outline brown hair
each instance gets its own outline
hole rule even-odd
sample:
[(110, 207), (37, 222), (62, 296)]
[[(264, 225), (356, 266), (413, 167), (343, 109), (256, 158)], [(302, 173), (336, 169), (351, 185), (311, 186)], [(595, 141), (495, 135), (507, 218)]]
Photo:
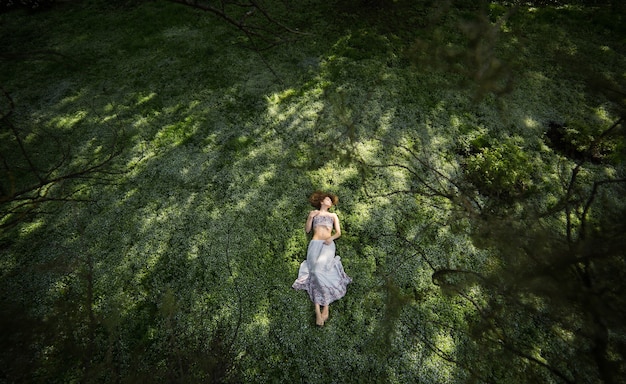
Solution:
[(308, 199), (312, 206), (318, 209), (322, 208), (321, 207), (321, 202), (327, 197), (329, 197), (334, 205), (337, 205), (339, 198), (335, 195), (331, 193), (328, 193), (317, 190)]

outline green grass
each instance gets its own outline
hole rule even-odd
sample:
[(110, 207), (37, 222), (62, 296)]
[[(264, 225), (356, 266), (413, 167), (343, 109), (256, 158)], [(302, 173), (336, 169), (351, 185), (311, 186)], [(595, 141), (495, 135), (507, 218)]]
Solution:
[[(585, 87), (585, 79), (564, 62), (591, 59), (596, 73), (624, 82), (623, 38), (612, 40), (592, 25), (582, 30), (566, 21), (576, 11), (554, 10), (562, 22), (553, 25), (550, 15), (521, 9), (501, 34), (496, 53), (515, 70), (513, 90), (497, 97), (490, 92), (476, 99), (478, 86), (454, 66), (442, 71), (430, 61), (411, 61), (409, 35), (436, 43), (439, 34), (461, 46), (465, 41), (452, 16), (438, 29), (396, 30), (385, 24), (377, 31), (359, 23), (345, 29), (333, 20), (295, 21), (313, 33), (259, 55), (245, 48), (237, 31), (208, 14), (160, 1), (118, 8), (94, 1), (64, 3), (47, 12), (0, 14), (0, 29), (7, 52), (52, 50), (58, 54), (0, 61), (0, 83), (17, 105), (12, 119), (44, 168), (59, 159), (59, 147), (47, 139), (50, 134), (72, 150), (71, 160), (56, 172), (80, 168), (105, 155), (114, 140), (124, 149), (111, 167), (119, 172), (103, 182), (86, 179), (68, 185), (92, 203), (51, 203), (42, 215), (5, 231), (0, 239), (4, 382), (161, 382), (206, 382), (210, 378), (236, 382), (467, 382), (471, 375), (467, 365), (450, 363), (446, 357), (465, 363), (476, 350), (462, 331), (476, 315), (474, 306), (433, 285), (431, 266), (482, 271), (493, 267), (487, 253), (472, 245), (469, 226), (445, 200), (407, 195), (383, 196), (394, 190), (414, 187), (415, 180), (401, 169), (370, 170), (365, 185), (358, 162), (381, 163), (408, 159), (398, 144), (414, 149), (447, 175), (459, 170), (458, 146), (484, 138), (511, 146), (492, 150), (516, 149), (509, 162), (524, 161), (522, 178), (545, 191), (558, 190), (558, 169), (565, 160), (549, 150), (541, 140), (548, 121), (580, 121), (596, 110), (596, 123), (604, 127), (616, 119), (617, 104)], [(313, 308), (305, 294), (290, 289), (308, 244), (302, 227), (309, 209), (305, 200), (315, 188), (337, 192), (344, 233), (337, 250), (352, 280), (347, 296), (332, 306), (330, 323), (322, 329), (315, 328)], [(530, 369), (521, 361), (516, 372), (492, 367), (493, 379), (519, 379)], [(536, 197), (539, 205), (548, 205), (555, 193)], [(473, 158), (479, 176), (487, 159)], [(0, 149), (17, 157), (13, 148), (0, 144)], [(529, 175), (531, 169), (543, 169), (545, 173)], [(613, 172), (606, 164), (597, 172)], [(476, 363), (489, 368), (489, 360)]]

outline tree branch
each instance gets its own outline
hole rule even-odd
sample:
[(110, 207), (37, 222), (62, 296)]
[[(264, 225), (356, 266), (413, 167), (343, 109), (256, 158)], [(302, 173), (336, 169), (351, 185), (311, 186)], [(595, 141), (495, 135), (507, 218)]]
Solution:
[(600, 187), (609, 184), (626, 183), (626, 178), (618, 179), (606, 180), (594, 182), (591, 193), (584, 206), (583, 211), (581, 215), (581, 225), (579, 233), (579, 237), (582, 241), (582, 239), (586, 238), (587, 218), (590, 208), (594, 201)]

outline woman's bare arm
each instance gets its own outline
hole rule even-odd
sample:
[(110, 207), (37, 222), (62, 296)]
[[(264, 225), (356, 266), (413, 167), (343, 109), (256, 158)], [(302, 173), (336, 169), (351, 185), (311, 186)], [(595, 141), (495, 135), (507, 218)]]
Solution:
[(342, 235), (340, 223), (337, 215), (336, 214), (332, 214), (334, 226), (335, 233), (330, 237), (326, 240), (326, 244), (328, 245), (333, 241), (337, 239)]
[(310, 233), (310, 232), (312, 228), (312, 222), (313, 218), (319, 214), (319, 210), (314, 210), (309, 213), (305, 226), (305, 231), (307, 234)]

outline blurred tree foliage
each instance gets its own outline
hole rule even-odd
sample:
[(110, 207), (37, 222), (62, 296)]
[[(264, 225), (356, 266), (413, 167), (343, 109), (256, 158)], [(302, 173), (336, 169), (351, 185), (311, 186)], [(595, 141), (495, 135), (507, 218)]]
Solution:
[(113, 127), (108, 131), (104, 129), (105, 153), (84, 153), (68, 144), (65, 136), (56, 133), (31, 127), (22, 127), (15, 124), (13, 115), (15, 107), (13, 100), (7, 92), (0, 88), (0, 97), (3, 103), (0, 109), (0, 163), (0, 229), (11, 227), (23, 221), (29, 221), (40, 215), (53, 211), (60, 204), (76, 202), (92, 202), (83, 180), (92, 180), (110, 184), (116, 175), (123, 173), (115, 163), (123, 148), (123, 128)]
[[(546, 129), (545, 143), (564, 157), (558, 185), (541, 183), (542, 173), (529, 160), (527, 152), (514, 137), (495, 137), (471, 127), (461, 129), (461, 134), (472, 132), (470, 139), (457, 138), (456, 150), (460, 157), (459, 170), (454, 178), (442, 177), (446, 173), (432, 164), (419, 147), (397, 149), (397, 157), (380, 164), (365, 164), (371, 180), (381, 179), (385, 169), (400, 169), (414, 179), (414, 187), (404, 190), (376, 190), (373, 195), (407, 193), (422, 198), (440, 197), (448, 200), (466, 215), (453, 216), (452, 220), (469, 219), (475, 245), (491, 254), (490, 268), (480, 271), (444, 268), (433, 271), (433, 282), (447, 292), (468, 301), (476, 308), (477, 316), (471, 320), (467, 335), (459, 332), (459, 337), (468, 339), (457, 363), (468, 368), (476, 380), (490, 382), (595, 382), (618, 383), (626, 376), (626, 300), (626, 266), (623, 254), (626, 244), (626, 205), (621, 197), (626, 193), (626, 184), (624, 147), (626, 143), (624, 78), (608, 78), (598, 74), (584, 52), (577, 52), (572, 56), (563, 56), (556, 59), (569, 74), (585, 81), (589, 90), (609, 100), (617, 119), (609, 127), (592, 118), (573, 118), (566, 122), (551, 122)], [(459, 77), (459, 89), (471, 87), (478, 101), (488, 96), (503, 96), (512, 90), (517, 70), (508, 64), (499, 46), (502, 27), (515, 17), (517, 6), (548, 7), (539, 17), (548, 17), (554, 6), (568, 5), (602, 7), (595, 16), (609, 29), (621, 31), (622, 13), (607, 17), (608, 12), (624, 10), (621, 2), (600, 1), (474, 2), (462, 4), (461, 9), (472, 10), (459, 22), (460, 40), (453, 41), (441, 21), (450, 8), (461, 6), (453, 1), (443, 5), (411, 49), (411, 58), (418, 68), (423, 66)], [(556, 196), (546, 205), (547, 195)]]
[[(401, 169), (412, 177), (415, 185), (409, 190), (371, 189), (372, 194), (412, 194), (418, 199), (442, 198), (455, 206), (449, 223), (468, 220), (474, 245), (489, 252), (487, 267), (479, 270), (433, 266), (432, 280), (443, 292), (466, 301), (476, 309), (476, 316), (469, 318), (468, 329), (457, 331), (457, 338), (467, 340), (454, 363), (466, 368), (478, 382), (592, 382), (619, 383), (626, 373), (626, 294), (624, 250), (626, 246), (626, 205), (621, 197), (626, 193), (626, 179), (623, 156), (613, 157), (625, 144), (623, 117), (600, 133), (574, 157), (563, 164), (558, 185), (541, 185), (523, 151), (510, 140), (502, 142), (483, 137), (473, 140), (464, 154), (456, 177), (446, 178), (443, 171), (432, 165), (417, 147), (396, 149), (394, 157), (385, 164), (362, 164), (369, 169), (365, 183), (382, 178), (386, 169)], [(613, 150), (600, 160), (590, 155), (604, 142), (611, 142)], [(397, 235), (413, 247), (420, 249), (419, 241), (399, 231)], [(591, 161), (602, 161), (617, 172), (612, 177)], [(550, 204), (544, 201), (549, 194), (555, 197)]]

